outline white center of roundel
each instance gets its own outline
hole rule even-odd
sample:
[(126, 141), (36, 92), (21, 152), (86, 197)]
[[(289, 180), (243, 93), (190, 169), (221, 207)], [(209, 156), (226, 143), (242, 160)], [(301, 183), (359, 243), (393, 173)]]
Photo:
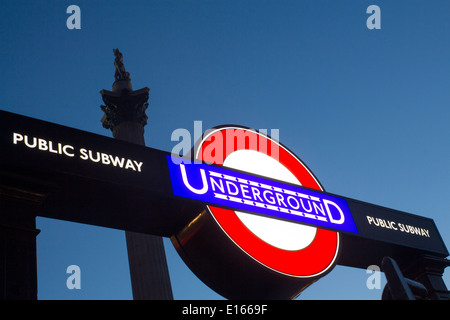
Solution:
[[(313, 227), (267, 217), (236, 211), (234, 211), (243, 224), (254, 234), (262, 240), (271, 245), (281, 249), (293, 251), (303, 249), (310, 245), (314, 239), (317, 229)], [(240, 170), (274, 179), (283, 181), (294, 184), (301, 185), (297, 178), (283, 165), (273, 158), (261, 152), (253, 150), (238, 150), (229, 154), (222, 164), (226, 167)]]

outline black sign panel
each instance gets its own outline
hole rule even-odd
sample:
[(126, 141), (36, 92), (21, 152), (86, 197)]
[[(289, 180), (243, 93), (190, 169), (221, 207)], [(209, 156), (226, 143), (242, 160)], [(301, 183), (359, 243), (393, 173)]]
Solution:
[(386, 242), (398, 245), (402, 245), (447, 256), (448, 252), (433, 220), (431, 219), (399, 211), (367, 203), (351, 199), (346, 199), (360, 235), (365, 238)]
[[(172, 196), (172, 192), (166, 160), (166, 152), (55, 124), (0, 110), (0, 185), (12, 192), (20, 189), (24, 193), (44, 193), (43, 199), (35, 209), (36, 215), (65, 220), (164, 236), (170, 236), (192, 218), (192, 207), (199, 207), (198, 203), (186, 202)], [(6, 201), (0, 201), (0, 205), (5, 205)]]
[(167, 153), (152, 148), (148, 148), (83, 131), (47, 122), (13, 114), (5, 111), (0, 111), (0, 143), (2, 152), (0, 156), (1, 163), (12, 165), (64, 173), (124, 185), (129, 185), (151, 189), (152, 185), (146, 185), (150, 181), (154, 181), (155, 170), (150, 169), (155, 166), (159, 167), (165, 165), (157, 160), (165, 160), (153, 154), (163, 155)]
[[(137, 145), (63, 126), (3, 111), (0, 111), (0, 185), (5, 189), (12, 183), (10, 190), (17, 189), (17, 180), (35, 179), (38, 185), (53, 185), (36, 208), (36, 214), (48, 217), (170, 237), (191, 221), (203, 206), (204, 202), (174, 196), (167, 160), (167, 152)], [(347, 233), (343, 231), (349, 241), (356, 242), (362, 239), (368, 243), (381, 243), (447, 256), (448, 252), (432, 219), (430, 219), (382, 207), (343, 197), (332, 195), (346, 200), (358, 232)]]

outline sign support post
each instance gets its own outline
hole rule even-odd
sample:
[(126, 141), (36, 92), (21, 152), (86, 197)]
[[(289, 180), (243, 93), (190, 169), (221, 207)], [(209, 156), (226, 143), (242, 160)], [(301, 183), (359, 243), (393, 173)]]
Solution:
[[(133, 92), (130, 80), (129, 73), (124, 70), (122, 55), (117, 48), (114, 52), (116, 56), (115, 64), (116, 68), (115, 81), (113, 85), (113, 91), (101, 90), (101, 95), (106, 105), (101, 107), (105, 114), (102, 119), (103, 127), (112, 130), (114, 138), (144, 146), (144, 127), (147, 122), (146, 112), (149, 89), (147, 87)], [(125, 231), (133, 295), (133, 300), (172, 300), (173, 296), (170, 281), (162, 237), (154, 235)]]
[(450, 300), (450, 294), (442, 277), (446, 267), (450, 266), (450, 260), (432, 255), (424, 255), (416, 261), (412, 263), (404, 269), (404, 274), (410, 278), (425, 285), (428, 291), (428, 299), (439, 300)]
[(36, 229), (35, 220), (36, 217), (32, 215), (22, 215), (20, 221), (14, 218), (15, 214), (9, 215), (5, 212), (2, 212), (0, 226), (0, 261), (2, 262), (0, 266), (0, 300), (37, 300), (37, 272), (36, 249), (36, 237), (40, 232)]

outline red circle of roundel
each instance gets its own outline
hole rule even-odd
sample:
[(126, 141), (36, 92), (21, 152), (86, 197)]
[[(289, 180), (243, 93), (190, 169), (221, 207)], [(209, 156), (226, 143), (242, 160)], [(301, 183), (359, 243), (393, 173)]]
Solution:
[[(300, 250), (284, 250), (271, 245), (262, 240), (253, 233), (243, 224), (234, 211), (216, 207), (208, 206), (210, 212), (225, 233), (231, 238), (234, 243), (255, 260), (269, 268), (287, 275), (297, 277), (309, 277), (316, 276), (326, 271), (333, 265), (336, 258), (339, 246), (339, 233), (323, 229), (317, 229), (314, 239), (307, 247)], [(221, 165), (229, 154), (240, 149), (254, 150), (265, 154), (274, 158), (283, 165), (300, 181), (301, 185), (307, 187), (323, 191), (322, 187), (312, 174), (301, 161), (282, 145), (262, 134), (245, 128), (233, 126), (220, 128), (206, 135), (197, 148), (196, 159)], [(239, 143), (235, 141), (226, 141), (227, 137), (241, 139)], [(257, 135), (257, 143), (251, 142), (251, 135)], [(222, 150), (218, 149), (218, 142), (223, 146)], [(272, 154), (272, 150), (277, 150), (277, 154)], [(210, 151), (214, 145), (214, 152)]]

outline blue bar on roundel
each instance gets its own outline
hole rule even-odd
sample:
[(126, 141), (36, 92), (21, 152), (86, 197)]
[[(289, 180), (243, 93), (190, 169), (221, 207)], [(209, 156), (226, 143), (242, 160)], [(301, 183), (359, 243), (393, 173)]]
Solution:
[(227, 169), (223, 167), (208, 165), (203, 163), (191, 162), (167, 155), (170, 176), (174, 195), (191, 199), (202, 201), (208, 204), (220, 206), (237, 211), (244, 211), (272, 217), (326, 228), (338, 231), (344, 231), (354, 233), (358, 233), (356, 226), (345, 199), (309, 189)]

